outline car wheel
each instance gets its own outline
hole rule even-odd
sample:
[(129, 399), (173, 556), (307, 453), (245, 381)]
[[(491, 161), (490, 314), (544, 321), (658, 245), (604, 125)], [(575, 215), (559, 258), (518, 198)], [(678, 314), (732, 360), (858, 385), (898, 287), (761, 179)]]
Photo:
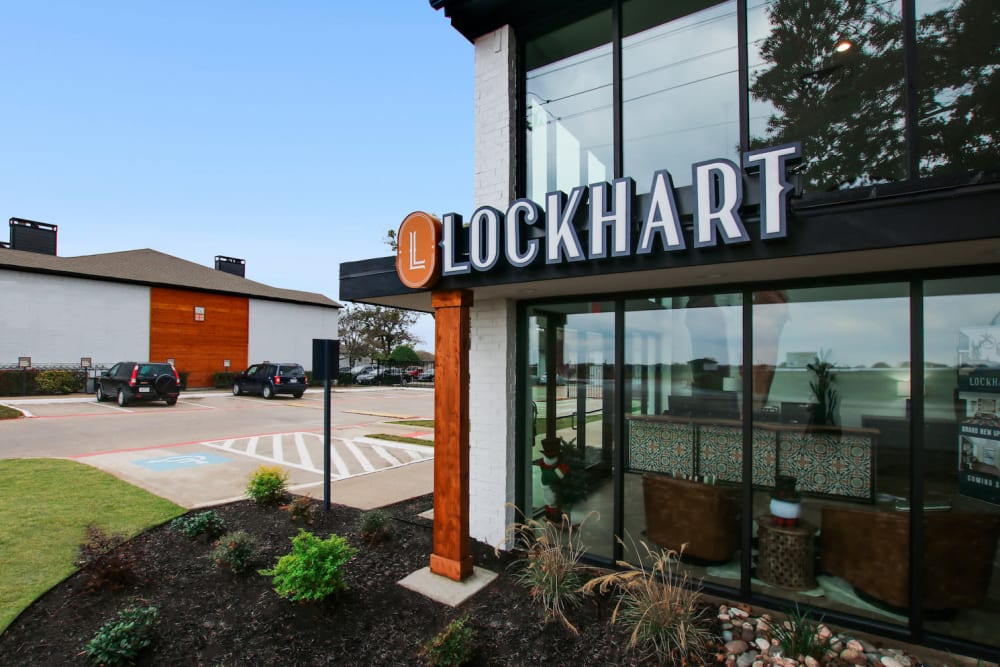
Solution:
[(177, 403), (178, 399), (179, 398), (170, 398), (166, 399), (166, 404), (169, 406), (173, 406)]
[(262, 394), (263, 398), (267, 399), (271, 399), (274, 397), (274, 393), (273, 389), (270, 384), (265, 384), (262, 390)]
[(243, 393), (240, 385), (238, 382), (234, 382), (232, 390), (233, 395), (235, 396), (239, 396)]
[(127, 397), (123, 389), (119, 389), (117, 393), (117, 404), (121, 407), (126, 407), (128, 403)]
[(96, 400), (99, 402), (105, 402), (108, 397), (104, 393), (102, 386), (99, 383), (96, 390)]
[(304, 392), (297, 392), (293, 394), (293, 397), (297, 399), (301, 399), (302, 397)]

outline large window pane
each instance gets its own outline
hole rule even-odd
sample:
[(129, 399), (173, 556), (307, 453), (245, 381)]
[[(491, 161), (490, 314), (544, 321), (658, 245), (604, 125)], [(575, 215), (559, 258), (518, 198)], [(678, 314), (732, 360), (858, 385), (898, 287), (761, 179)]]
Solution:
[[(759, 291), (753, 295), (754, 494), (755, 566), (753, 587), (756, 591), (901, 624), (906, 622), (908, 543), (907, 537), (909, 490), (909, 421), (907, 407), (910, 372), (908, 287), (905, 283), (851, 287)], [(872, 536), (878, 536), (878, 557), (862, 554)]]
[(920, 137), (919, 142), (921, 175), (933, 175), (995, 168), (1000, 155), (1000, 106), (996, 101), (1000, 92), (1000, 32), (998, 25), (1000, 7), (995, 0), (917, 0), (918, 35), (920, 103), (919, 117)]
[[(802, 2), (798, 0), (772, 0), (748, 6), (750, 107), (750, 144), (754, 148), (794, 141), (802, 141), (804, 189), (818, 192), (905, 179), (902, 33), (900, 3), (872, 0), (857, 2)], [(852, 47), (840, 53), (834, 48), (843, 39), (848, 39)]]
[(1000, 277), (928, 281), (925, 288), (925, 358), (926, 408), (927, 501), (925, 505), (926, 559), (924, 607), (928, 610), (927, 629), (1000, 647), (1000, 563), (997, 559), (997, 544), (1000, 531)]
[[(742, 442), (740, 361), (742, 341), (740, 294), (713, 294), (629, 300), (625, 304), (626, 420), (625, 526), (628, 546), (641, 539), (654, 548), (683, 550), (683, 560), (693, 576), (732, 586), (739, 586), (739, 490), (741, 479)], [(645, 554), (642, 548), (626, 552), (626, 559), (633, 561)]]
[(558, 521), (564, 513), (584, 527), (581, 536), (589, 554), (610, 558), (613, 554), (613, 469), (614, 307), (608, 301), (549, 305), (529, 308), (527, 324), (527, 376), (531, 380), (525, 407), (531, 429), (526, 475), (528, 479), (526, 505), (529, 516), (545, 516)]
[(638, 192), (648, 192), (653, 172), (658, 169), (668, 169), (676, 185), (688, 185), (692, 182), (691, 164), (714, 158), (730, 158), (738, 163), (739, 141), (739, 102), (736, 4), (733, 0), (719, 4), (708, 2), (676, 4), (653, 0), (628, 0), (623, 5), (624, 40), (622, 45), (623, 141), (624, 172), (636, 180)]
[(587, 19), (529, 41), (526, 46), (526, 196), (536, 201), (543, 201), (545, 193), (557, 190), (567, 192), (578, 185), (613, 179), (611, 21), (610, 12), (602, 12)]

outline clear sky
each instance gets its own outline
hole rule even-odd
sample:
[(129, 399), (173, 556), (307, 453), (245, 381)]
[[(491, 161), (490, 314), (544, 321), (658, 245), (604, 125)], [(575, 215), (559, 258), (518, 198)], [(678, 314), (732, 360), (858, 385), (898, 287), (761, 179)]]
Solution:
[[(473, 208), (473, 48), (427, 0), (293, 0), (289, 2), (213, 0), (104, 1), (42, 0), (35, 2), (5, 2), (0, 7), (0, 91), (0, 214), (59, 225), (58, 254), (70, 256), (150, 248), (211, 267), (217, 254), (245, 259), (247, 278), (278, 287), (317, 292), (338, 300), (340, 263), (391, 254), (383, 236), (413, 210), (470, 214)], [(423, 316), (414, 331), (432, 349), (433, 320)]]

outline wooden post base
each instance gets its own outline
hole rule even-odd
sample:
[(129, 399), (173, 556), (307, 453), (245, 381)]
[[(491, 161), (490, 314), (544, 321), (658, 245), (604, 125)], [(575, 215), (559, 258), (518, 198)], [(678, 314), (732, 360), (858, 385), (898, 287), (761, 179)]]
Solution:
[(455, 581), (461, 581), (472, 575), (474, 562), (471, 554), (460, 560), (453, 560), (433, 553), (430, 558), (430, 569), (432, 573), (448, 578)]

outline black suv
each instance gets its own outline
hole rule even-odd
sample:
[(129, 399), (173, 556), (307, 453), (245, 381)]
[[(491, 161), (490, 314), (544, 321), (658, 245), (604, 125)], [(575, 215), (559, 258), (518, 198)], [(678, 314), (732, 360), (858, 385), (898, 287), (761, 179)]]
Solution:
[(297, 398), (301, 398), (308, 384), (305, 372), (302, 366), (296, 363), (284, 363), (265, 362), (251, 366), (246, 370), (234, 376), (232, 392), (236, 396), (246, 393), (260, 394), (266, 399), (271, 399), (277, 394), (290, 394)]
[(97, 380), (96, 395), (97, 401), (106, 401), (115, 398), (119, 406), (125, 406), (132, 401), (143, 400), (163, 400), (171, 406), (176, 404), (179, 395), (180, 379), (176, 370), (170, 363), (125, 361), (117, 363), (108, 370), (101, 373)]

